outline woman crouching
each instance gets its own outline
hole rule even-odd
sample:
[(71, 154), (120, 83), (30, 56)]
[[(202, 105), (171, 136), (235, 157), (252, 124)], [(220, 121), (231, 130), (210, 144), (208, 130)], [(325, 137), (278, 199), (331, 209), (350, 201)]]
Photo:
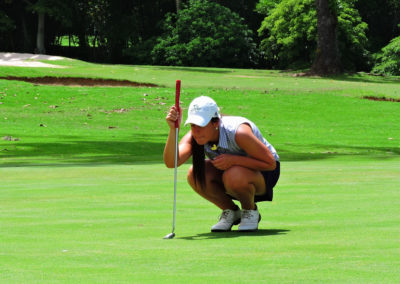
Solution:
[[(239, 224), (238, 231), (258, 231), (258, 224), (261, 219), (256, 203), (263, 201), (273, 201), (273, 189), (279, 179), (280, 171), (279, 157), (273, 146), (264, 138), (255, 124), (246, 118), (235, 116), (221, 116), (216, 102), (208, 97), (202, 96), (193, 100), (189, 106), (188, 115), (185, 125), (190, 124), (191, 130), (179, 141), (177, 164), (179, 166), (184, 163), (192, 156), (193, 163), (188, 173), (188, 182), (195, 192), (221, 209), (222, 213), (219, 222), (211, 227), (211, 232), (223, 232), (230, 231), (233, 225)], [(164, 152), (164, 161), (167, 167), (173, 168), (175, 164), (175, 120), (182, 121), (182, 111), (174, 106), (170, 110), (166, 118), (170, 129)], [(235, 204), (234, 200), (239, 200), (241, 209)]]

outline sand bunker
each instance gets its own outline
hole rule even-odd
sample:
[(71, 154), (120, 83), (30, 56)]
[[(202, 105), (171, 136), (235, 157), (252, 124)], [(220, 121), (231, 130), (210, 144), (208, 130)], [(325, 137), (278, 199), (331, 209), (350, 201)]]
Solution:
[(39, 62), (39, 60), (60, 60), (65, 58), (58, 56), (43, 55), (26, 53), (14, 53), (6, 52), (8, 53), (0, 52), (0, 66), (4, 66), (27, 67), (35, 67), (58, 68), (64, 68), (66, 67), (56, 65)]

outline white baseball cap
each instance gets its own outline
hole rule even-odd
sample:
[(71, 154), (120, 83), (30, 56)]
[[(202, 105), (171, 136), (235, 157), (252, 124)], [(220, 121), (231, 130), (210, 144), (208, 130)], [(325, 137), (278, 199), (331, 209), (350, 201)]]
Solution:
[(193, 124), (197, 125), (201, 127), (205, 127), (209, 123), (212, 118), (216, 117), (220, 118), (219, 108), (214, 100), (209, 97), (205, 96), (201, 96), (194, 99), (189, 106), (188, 113), (188, 117), (185, 123), (185, 127), (188, 124)]

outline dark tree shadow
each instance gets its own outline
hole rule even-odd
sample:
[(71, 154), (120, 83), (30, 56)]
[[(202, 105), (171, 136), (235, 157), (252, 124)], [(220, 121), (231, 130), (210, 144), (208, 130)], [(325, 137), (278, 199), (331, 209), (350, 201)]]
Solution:
[(79, 140), (79, 137), (54, 137), (56, 142), (24, 142), (22, 138), (21, 141), (0, 141), (0, 167), (35, 166), (44, 166), (48, 165), (55, 166), (71, 166), (113, 164), (128, 164), (151, 163), (158, 163), (162, 162), (162, 155), (164, 147), (164, 142), (152, 142), (161, 138), (157, 135), (142, 135), (133, 137), (131, 141), (107, 140), (99, 141)]
[(384, 76), (368, 74), (350, 73), (346, 73), (335, 75), (320, 76), (314, 74), (308, 70), (300, 70), (296, 71), (292, 70), (281, 70), (280, 73), (285, 74), (292, 74), (293, 77), (298, 77), (318, 79), (328, 79), (336, 81), (360, 82), (365, 83), (389, 84), (400, 84), (400, 76)]
[[(376, 155), (380, 157), (380, 159), (388, 159), (395, 158), (400, 156), (400, 147), (374, 147), (364, 146), (334, 145), (314, 144), (304, 145), (298, 144), (300, 145), (291, 144), (290, 149), (284, 146), (280, 147), (277, 147), (278, 153), (282, 161), (308, 161), (329, 159), (334, 157), (357, 156), (361, 157), (366, 156), (364, 157)], [(313, 151), (312, 153), (305, 151), (304, 148), (305, 146)], [(302, 150), (298, 151), (294, 151), (297, 147)], [(389, 156), (388, 153), (393, 153)]]
[(228, 73), (232, 73), (232, 71), (230, 70), (224, 70), (212, 69), (205, 67), (204, 68), (200, 67), (185, 67), (167, 66), (156, 66), (158, 67), (154, 67), (154, 68), (162, 70), (173, 71), (180, 71), (195, 72), (208, 73), (223, 74)]
[[(0, 167), (37, 166), (92, 166), (110, 164), (137, 164), (162, 163), (162, 157), (165, 144), (166, 135), (153, 134), (141, 134), (140, 136), (136, 135), (131, 137), (131, 141), (109, 140), (98, 141), (80, 140), (83, 137), (61, 136), (57, 136), (53, 137), (56, 142), (24, 142), (22, 138), (21, 141), (0, 141)], [(382, 159), (388, 159), (395, 158), (400, 156), (400, 147), (369, 147), (359, 146), (311, 144), (307, 145), (297, 144), (290, 144), (290, 146), (284, 145), (275, 145), (280, 156), (282, 162), (289, 161), (309, 161), (329, 159), (334, 157), (357, 156), (378, 156)], [(312, 153), (306, 149), (312, 149)]]

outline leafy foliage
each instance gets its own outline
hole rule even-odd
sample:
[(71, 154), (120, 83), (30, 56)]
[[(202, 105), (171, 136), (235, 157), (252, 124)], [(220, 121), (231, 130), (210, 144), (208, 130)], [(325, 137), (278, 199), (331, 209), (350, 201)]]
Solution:
[[(269, 11), (269, 15), (263, 21), (259, 30), (259, 36), (264, 38), (261, 42), (260, 48), (264, 53), (265, 58), (271, 66), (275, 66), (279, 68), (294, 67), (299, 67), (304, 64), (308, 65), (311, 63), (312, 55), (316, 47), (316, 30), (317, 22), (316, 11), (314, 7), (314, 0), (284, 0), (279, 3), (273, 9)], [(268, 8), (273, 7), (274, 1), (264, 1)], [(257, 7), (260, 12), (264, 11), (261, 2)]]
[(383, 48), (381, 52), (377, 54), (376, 58), (377, 62), (372, 71), (372, 72), (376, 74), (389, 75), (395, 75), (400, 76), (400, 36), (393, 39), (388, 45)]
[[(31, 1), (5, 0), (0, 2), (0, 51), (34, 52), (37, 38), (38, 14), (45, 14), (44, 38), (46, 51), (50, 54), (61, 55), (90, 61), (133, 64), (160, 64), (198, 66), (251, 67), (255, 66), (280, 69), (310, 67), (316, 51), (317, 21), (314, 0), (181, 0), (181, 10), (178, 17), (175, 13), (176, 9), (176, 1), (166, 0), (133, 0), (129, 1), (117, 0), (37, 0)], [(377, 53), (394, 38), (400, 35), (399, 17), (400, 13), (400, 0), (328, 0), (338, 17), (338, 28), (337, 35), (343, 66), (349, 70), (371, 70), (373, 63), (371, 53)], [(75, 44), (64, 46), (60, 43), (63, 38), (75, 39)], [(263, 61), (265, 57), (268, 62), (266, 67)], [(260, 37), (253, 36), (258, 30)]]
[(256, 11), (261, 14), (265, 15), (269, 15), (269, 11), (273, 10), (281, 1), (282, 0), (259, 0), (258, 4), (256, 6)]
[(168, 13), (164, 23), (164, 35), (158, 39), (158, 43), (154, 48), (152, 52), (153, 60), (155, 64), (189, 66), (213, 66), (242, 67), (257, 63), (257, 55), (256, 46), (253, 41), (251, 32), (243, 21), (244, 20), (227, 8), (215, 3), (204, 0), (195, 1), (191, 0), (186, 7), (179, 11), (178, 15)]
[[(257, 7), (259, 12), (265, 13), (266, 9), (263, 4), (268, 8), (268, 15), (264, 20), (259, 30), (259, 35), (264, 38), (261, 42), (261, 49), (270, 65), (280, 68), (285, 68), (289, 67), (293, 68), (308, 67), (311, 63), (315, 53), (317, 38), (317, 18), (314, 0), (282, 0), (274, 6), (275, 1), (271, 0), (262, 0)], [(340, 1), (339, 5), (335, 8), (338, 14), (338, 33), (339, 49), (341, 53), (343, 65), (348, 69), (357, 69), (365, 67), (363, 65), (368, 55), (366, 48), (367, 40), (366, 34), (367, 26), (362, 20), (351, 1)]]
[(351, 1), (340, 1), (340, 5), (338, 5), (338, 38), (339, 48), (341, 55), (342, 62), (345, 68), (351, 70), (365, 70), (370, 68), (370, 54), (367, 49), (368, 40), (366, 34), (368, 26), (361, 18), (358, 11), (354, 7)]
[[(237, 13), (240, 17), (244, 19), (244, 21), (252, 31), (254, 35), (257, 35), (257, 30), (259, 29), (261, 21), (263, 20), (264, 16), (260, 14), (255, 11), (257, 4), (260, 0), (209, 0), (227, 8), (228, 8), (233, 12)], [(258, 37), (253, 38), (258, 44), (259, 39)]]

